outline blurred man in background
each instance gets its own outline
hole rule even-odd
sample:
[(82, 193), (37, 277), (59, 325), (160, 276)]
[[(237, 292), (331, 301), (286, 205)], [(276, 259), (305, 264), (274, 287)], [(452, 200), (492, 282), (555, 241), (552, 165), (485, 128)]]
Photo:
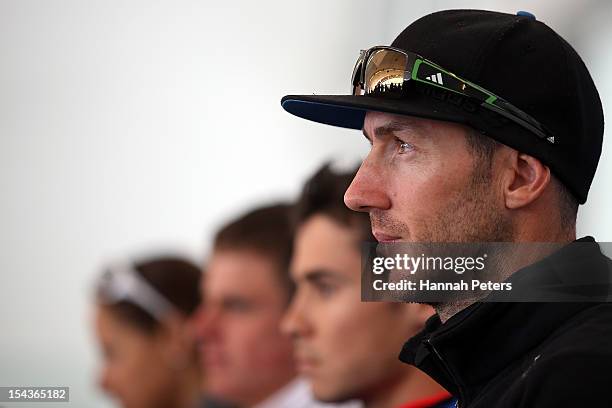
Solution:
[(100, 386), (109, 394), (116, 398), (123, 408), (195, 408), (200, 402), (201, 371), (196, 356), (196, 347), (189, 325), (189, 318), (196, 310), (200, 301), (199, 291), (200, 271), (195, 265), (183, 259), (166, 257), (160, 257), (143, 260), (134, 264), (128, 263), (109, 267), (98, 282), (95, 315), (96, 334), (102, 350), (103, 362), (99, 377)]
[(307, 384), (296, 377), (296, 371), (293, 360), (291, 339), (280, 332), (279, 324), (293, 292), (293, 285), (288, 274), (293, 240), (290, 223), (290, 205), (280, 204), (254, 210), (224, 226), (215, 236), (212, 255), (208, 263), (203, 281), (204, 308), (199, 326), (203, 355), (202, 363), (207, 373), (207, 389), (212, 396), (243, 407), (290, 408), (313, 407), (313, 401)]
[(353, 399), (361, 399), (367, 408), (430, 407), (448, 407), (450, 394), (417, 368), (403, 364), (397, 358), (405, 340), (423, 329), (424, 322), (435, 312), (430, 306), (419, 304), (361, 302), (361, 246), (364, 241), (375, 241), (370, 232), (370, 223), (367, 214), (351, 212), (343, 203), (344, 193), (356, 172), (334, 173), (326, 165), (307, 182), (295, 210), (296, 231), (291, 273), (297, 285), (297, 290), (283, 323), (283, 329), (294, 338), (299, 370), (309, 378), (315, 398), (323, 401), (338, 402)]

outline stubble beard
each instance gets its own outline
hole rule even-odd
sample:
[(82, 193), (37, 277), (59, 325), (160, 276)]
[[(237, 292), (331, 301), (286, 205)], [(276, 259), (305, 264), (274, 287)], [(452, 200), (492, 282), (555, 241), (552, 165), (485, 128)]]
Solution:
[[(510, 221), (496, 202), (491, 185), (492, 176), (489, 169), (475, 168), (466, 188), (451, 201), (445, 210), (440, 213), (436, 222), (431, 224), (425, 234), (433, 242), (439, 242), (445, 240), (449, 242), (470, 243), (512, 242), (514, 238), (514, 229)], [(428, 304), (434, 308), (443, 323), (460, 311), (479, 300), (462, 297), (442, 302), (429, 302)]]
[[(384, 213), (371, 213), (372, 224), (384, 227), (386, 231), (402, 232), (402, 236), (407, 237), (407, 242), (422, 243), (473, 243), (510, 242), (514, 241), (514, 227), (495, 199), (494, 193), (491, 188), (492, 176), (489, 166), (476, 166), (466, 182), (466, 186), (458, 191), (448, 200), (448, 204), (438, 210), (436, 214), (421, 224), (418, 231), (410, 231), (407, 225), (398, 220), (389, 219)], [(456, 301), (434, 302), (423, 302), (435, 308), (443, 321), (475, 302), (478, 299), (457, 299)]]

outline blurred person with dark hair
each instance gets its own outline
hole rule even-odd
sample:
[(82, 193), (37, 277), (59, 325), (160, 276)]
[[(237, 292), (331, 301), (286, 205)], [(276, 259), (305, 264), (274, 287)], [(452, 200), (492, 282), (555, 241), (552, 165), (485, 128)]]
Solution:
[(101, 388), (117, 399), (123, 408), (193, 408), (200, 404), (201, 370), (197, 360), (195, 342), (189, 326), (189, 317), (196, 311), (200, 301), (199, 287), (200, 271), (195, 265), (183, 259), (171, 257), (159, 257), (144, 260), (133, 264), (127, 263), (110, 266), (101, 277), (97, 285), (97, 301), (95, 313), (96, 333), (102, 350), (104, 361), (99, 380)]
[(311, 407), (314, 403), (307, 384), (297, 377), (292, 355), (291, 339), (281, 333), (279, 325), (293, 292), (293, 285), (288, 274), (293, 239), (290, 222), (290, 205), (278, 204), (254, 210), (222, 227), (215, 236), (212, 256), (207, 264), (203, 282), (204, 312), (200, 324), (199, 335), (202, 342), (203, 365), (209, 377), (207, 383), (211, 395), (244, 407), (290, 408)]
[(422, 407), (450, 407), (449, 395), (443, 388), (418, 369), (401, 363), (397, 357), (405, 340), (422, 330), (425, 322), (434, 312), (433, 308), (424, 304), (380, 303), (361, 303), (361, 263), (360, 248), (364, 241), (375, 241), (370, 231), (370, 222), (367, 214), (353, 212), (344, 205), (343, 196), (356, 171), (340, 173), (333, 172), (329, 166), (324, 166), (306, 184), (295, 210), (296, 233), (291, 273), (297, 285), (297, 290), (283, 322), (283, 329), (294, 338), (299, 370), (309, 378), (315, 397), (325, 402), (338, 402), (354, 399), (361, 399), (367, 408)]

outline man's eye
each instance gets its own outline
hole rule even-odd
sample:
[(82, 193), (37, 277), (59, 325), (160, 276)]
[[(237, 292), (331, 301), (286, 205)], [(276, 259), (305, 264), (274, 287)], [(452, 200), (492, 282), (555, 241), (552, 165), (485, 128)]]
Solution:
[(232, 300), (234, 301), (229, 301), (224, 303), (224, 309), (228, 312), (238, 313), (242, 313), (247, 312), (250, 308), (250, 306), (247, 302), (238, 300)]
[(102, 354), (105, 360), (112, 360), (115, 358), (116, 354), (116, 352), (114, 348), (106, 346), (102, 348)]
[(414, 150), (414, 146), (409, 143), (402, 141), (398, 139), (398, 144), (399, 144), (398, 148), (398, 152), (399, 154), (403, 154), (408, 153)]
[(332, 295), (335, 292), (336, 288), (333, 284), (319, 282), (316, 286), (316, 288), (320, 296), (324, 297), (328, 297)]

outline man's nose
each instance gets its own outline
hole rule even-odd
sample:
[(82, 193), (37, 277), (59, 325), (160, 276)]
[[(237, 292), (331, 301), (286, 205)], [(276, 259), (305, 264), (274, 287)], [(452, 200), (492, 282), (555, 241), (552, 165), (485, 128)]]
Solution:
[(202, 308), (205, 309), (200, 311), (197, 321), (197, 339), (204, 341), (209, 340), (217, 336), (218, 336), (220, 323), (220, 312), (214, 307), (204, 305)]
[(355, 211), (368, 212), (372, 209), (388, 210), (392, 204), (385, 189), (384, 174), (381, 164), (377, 163), (375, 158), (373, 158), (371, 153), (366, 158), (360, 167), (355, 177), (345, 193), (344, 200), (346, 206)]
[(306, 334), (308, 325), (302, 312), (302, 306), (300, 301), (297, 296), (295, 296), (286, 311), (281, 321), (281, 330), (284, 334), (294, 338), (302, 337)]
[(112, 393), (112, 389), (111, 380), (110, 370), (106, 366), (102, 368), (102, 369), (98, 376), (98, 386), (104, 391), (108, 393)]

